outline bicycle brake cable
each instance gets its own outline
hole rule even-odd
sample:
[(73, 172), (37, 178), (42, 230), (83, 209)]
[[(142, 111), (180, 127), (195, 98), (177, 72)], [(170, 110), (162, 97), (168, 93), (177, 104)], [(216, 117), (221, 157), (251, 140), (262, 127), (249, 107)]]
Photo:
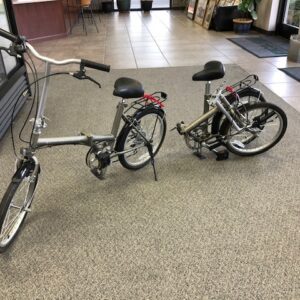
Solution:
[[(26, 140), (22, 138), (22, 134), (24, 129), (31, 114), (34, 106), (37, 91), (37, 87), (35, 83), (34, 89), (34, 90), (32, 98), (33, 99), (32, 102), (30, 109), (22, 127), (19, 133), (19, 139), (23, 142), (28, 144), (31, 142)], [(30, 69), (33, 75), (33, 70), (31, 65), (30, 64), (27, 60), (24, 60), (27, 65)], [(33, 83), (29, 84), (28, 89), (29, 91), (29, 89), (35, 82), (36, 84), (36, 79)]]
[[(13, 107), (12, 113), (11, 116), (11, 123), (10, 127), (12, 144), (14, 153), (14, 154), (17, 158), (18, 156), (16, 152), (15, 142), (14, 137), (13, 128), (14, 120), (14, 116), (16, 108), (21, 98), (24, 94), (25, 91), (28, 90), (26, 86), (26, 89), (21, 93), (20, 94)], [(23, 140), (20, 136), (25, 126), (29, 116), (31, 112), (33, 107), (34, 101), (31, 107), (30, 111), (25, 121), (19, 134), (19, 136), (20, 140), (26, 143), (28, 143), (28, 142)], [(33, 73), (33, 71), (31, 65), (25, 60), (25, 64), (26, 62)], [(36, 88), (35, 91), (36, 93)], [(35, 96), (35, 93), (34, 94)]]

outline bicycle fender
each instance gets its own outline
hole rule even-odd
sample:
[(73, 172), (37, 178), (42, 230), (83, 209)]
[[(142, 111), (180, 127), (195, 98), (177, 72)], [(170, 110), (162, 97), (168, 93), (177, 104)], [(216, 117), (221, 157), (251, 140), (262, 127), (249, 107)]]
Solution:
[(39, 173), (40, 173), (40, 165), (35, 163), (33, 160), (27, 160), (25, 161), (23, 160), (18, 168), (14, 174), (12, 178), (12, 182), (18, 182), (20, 181), (27, 176), (28, 176), (29, 172), (34, 171), (32, 172)]

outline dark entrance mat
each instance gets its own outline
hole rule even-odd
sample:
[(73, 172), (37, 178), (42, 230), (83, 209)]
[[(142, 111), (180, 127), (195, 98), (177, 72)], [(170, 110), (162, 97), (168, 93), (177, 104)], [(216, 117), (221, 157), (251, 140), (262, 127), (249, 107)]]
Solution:
[(286, 73), (286, 74), (300, 82), (300, 67), (290, 67), (288, 68), (281, 68), (280, 70)]
[(287, 56), (289, 44), (289, 40), (281, 37), (273, 36), (248, 36), (250, 37), (229, 38), (227, 39), (249, 52), (260, 58), (274, 57)]

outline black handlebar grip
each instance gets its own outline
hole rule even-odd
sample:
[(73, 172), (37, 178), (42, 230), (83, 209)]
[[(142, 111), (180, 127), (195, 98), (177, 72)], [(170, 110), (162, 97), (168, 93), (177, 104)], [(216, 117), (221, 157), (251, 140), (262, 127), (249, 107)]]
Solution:
[(83, 67), (87, 67), (99, 70), (106, 72), (110, 72), (110, 66), (108, 65), (103, 64), (87, 60), (83, 59), (81, 59), (81, 64)]
[(0, 36), (5, 38), (13, 42), (19, 42), (20, 40), (20, 38), (19, 37), (15, 35), (0, 28)]

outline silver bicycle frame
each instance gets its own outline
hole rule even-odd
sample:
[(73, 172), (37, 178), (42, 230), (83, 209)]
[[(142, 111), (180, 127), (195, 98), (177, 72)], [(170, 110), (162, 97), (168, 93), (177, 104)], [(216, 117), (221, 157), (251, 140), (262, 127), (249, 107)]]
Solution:
[(205, 88), (204, 105), (204, 114), (202, 115), (197, 119), (192, 122), (188, 125), (181, 128), (181, 134), (184, 134), (189, 132), (204, 122), (207, 122), (213, 115), (219, 111), (221, 111), (226, 117), (233, 125), (238, 132), (242, 131), (243, 129), (238, 126), (238, 125), (225, 108), (223, 104), (222, 105), (222, 100), (229, 108), (231, 105), (223, 94), (221, 88), (220, 90), (216, 96), (215, 102), (216, 106), (213, 108), (209, 110), (208, 100), (210, 99), (211, 95), (210, 89), (211, 85), (210, 81), (209, 80), (206, 84)]
[(112, 148), (115, 142), (126, 104), (123, 99), (118, 105), (112, 129), (111, 134), (103, 135), (85, 135), (62, 137), (40, 138), (43, 128), (46, 126), (44, 112), (46, 107), (46, 103), (48, 91), (50, 70), (52, 65), (80, 64), (81, 60), (79, 59), (70, 59), (59, 61), (41, 55), (28, 43), (26, 43), (26, 46), (35, 57), (45, 62), (45, 78), (43, 83), (42, 92), (39, 100), (39, 104), (36, 118), (34, 121), (34, 126), (31, 146), (29, 150), (33, 154), (37, 148), (42, 147), (48, 147), (62, 145), (78, 144), (91, 146), (94, 142), (98, 142), (107, 141)]

